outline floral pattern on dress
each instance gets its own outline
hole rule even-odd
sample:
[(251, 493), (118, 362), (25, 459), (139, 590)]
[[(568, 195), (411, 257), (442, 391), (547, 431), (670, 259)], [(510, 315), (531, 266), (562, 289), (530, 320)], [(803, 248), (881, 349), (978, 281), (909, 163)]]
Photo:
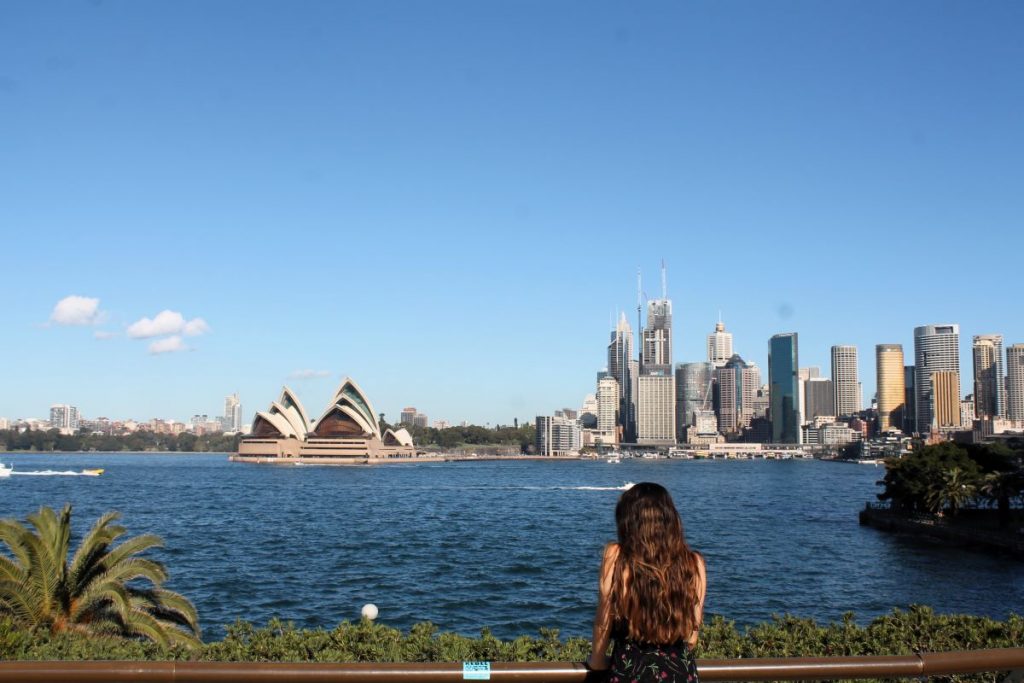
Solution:
[(660, 645), (642, 644), (628, 639), (616, 640), (612, 653), (608, 678), (608, 683), (698, 683), (698, 678), (695, 661), (692, 651), (687, 644)]

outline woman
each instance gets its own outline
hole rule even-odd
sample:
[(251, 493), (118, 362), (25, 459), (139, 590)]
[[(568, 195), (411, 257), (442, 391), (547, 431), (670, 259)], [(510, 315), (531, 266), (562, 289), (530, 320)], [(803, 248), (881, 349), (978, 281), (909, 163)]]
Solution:
[[(698, 679), (693, 654), (702, 620), (706, 585), (705, 563), (702, 556), (689, 548), (685, 540), (681, 521), (669, 493), (657, 483), (639, 483), (623, 493), (616, 507), (617, 542), (606, 545), (600, 573), (598, 605), (594, 623), (592, 652), (588, 661), (590, 668), (598, 670), (609, 669), (608, 683), (693, 683)], [(606, 652), (613, 637), (615, 642), (610, 662)]]

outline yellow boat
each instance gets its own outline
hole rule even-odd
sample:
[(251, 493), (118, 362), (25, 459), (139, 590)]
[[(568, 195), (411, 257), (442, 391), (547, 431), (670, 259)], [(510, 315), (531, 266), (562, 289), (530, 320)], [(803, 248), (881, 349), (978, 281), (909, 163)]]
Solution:
[(82, 472), (83, 475), (90, 476), (99, 476), (104, 473), (104, 469), (84, 469)]

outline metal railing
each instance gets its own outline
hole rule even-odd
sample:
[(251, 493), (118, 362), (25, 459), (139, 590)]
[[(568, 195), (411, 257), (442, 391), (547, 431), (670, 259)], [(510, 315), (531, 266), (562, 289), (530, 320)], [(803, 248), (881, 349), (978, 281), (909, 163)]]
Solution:
[[(489, 680), (498, 683), (594, 683), (602, 678), (599, 673), (590, 671), (581, 663), (556, 662), (504, 663), (496, 662), (481, 666), (464, 663), (283, 663), (88, 661), (63, 661), (55, 662), (13, 661), (0, 663), (0, 683), (239, 683), (251, 681), (265, 683), (458, 683), (467, 680)], [(1017, 682), (1024, 678), (1024, 647), (890, 656), (763, 658), (720, 660), (698, 660), (698, 670), (701, 681), (821, 680), (828, 679), (900, 678), (1011, 671), (1011, 678)]]

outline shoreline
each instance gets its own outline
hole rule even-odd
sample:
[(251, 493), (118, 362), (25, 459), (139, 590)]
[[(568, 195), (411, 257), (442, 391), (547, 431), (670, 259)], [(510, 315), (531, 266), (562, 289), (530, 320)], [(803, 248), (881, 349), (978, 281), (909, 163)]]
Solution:
[(566, 461), (581, 460), (580, 456), (552, 456), (518, 455), (505, 456), (493, 455), (464, 456), (451, 454), (428, 455), (413, 457), (366, 458), (299, 457), (285, 458), (254, 456), (241, 456), (237, 454), (228, 454), (228, 461), (264, 465), (318, 465), (341, 466), (372, 466), (394, 464), (406, 464), (485, 461)]

